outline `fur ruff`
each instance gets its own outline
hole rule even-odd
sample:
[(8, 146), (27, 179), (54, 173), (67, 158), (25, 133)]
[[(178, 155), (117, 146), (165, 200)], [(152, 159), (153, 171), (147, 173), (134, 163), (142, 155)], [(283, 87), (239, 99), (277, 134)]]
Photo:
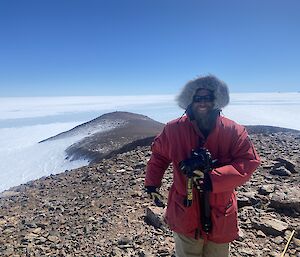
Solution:
[(198, 89), (207, 89), (213, 92), (215, 98), (214, 103), (214, 109), (220, 110), (224, 107), (229, 103), (229, 91), (227, 85), (216, 77), (212, 75), (208, 75), (208, 76), (199, 77), (195, 79), (188, 82), (183, 88), (180, 94), (176, 98), (178, 105), (182, 108), (186, 110), (188, 106), (192, 103), (193, 99), (193, 97)]

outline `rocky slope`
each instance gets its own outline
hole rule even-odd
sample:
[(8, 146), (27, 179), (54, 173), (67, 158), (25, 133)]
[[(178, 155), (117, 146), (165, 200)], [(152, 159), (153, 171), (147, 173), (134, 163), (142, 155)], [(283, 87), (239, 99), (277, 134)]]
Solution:
[[(145, 173), (145, 166), (150, 156), (150, 146), (143, 146), (127, 152), (121, 153), (90, 166), (43, 178), (12, 189), (3, 193), (0, 202), (0, 256), (137, 256), (142, 257), (149, 256), (170, 256), (174, 255), (172, 234), (163, 223), (161, 217), (162, 210), (153, 206), (151, 202), (143, 192), (143, 184)], [(280, 256), (292, 231), (296, 231), (288, 250), (286, 256), (300, 256), (300, 176), (299, 172), (300, 162), (300, 133), (296, 131), (284, 131), (277, 129), (252, 128), (251, 137), (262, 159), (262, 164), (249, 182), (238, 189), (239, 209), (239, 216), (241, 232), (240, 238), (232, 243), (232, 256)], [(166, 196), (171, 182), (171, 168), (169, 168), (163, 181), (162, 193)]]

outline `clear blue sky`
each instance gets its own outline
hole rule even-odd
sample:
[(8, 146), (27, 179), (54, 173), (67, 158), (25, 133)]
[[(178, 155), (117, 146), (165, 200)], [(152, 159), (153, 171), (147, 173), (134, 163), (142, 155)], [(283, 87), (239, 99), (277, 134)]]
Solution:
[(0, 96), (104, 95), (161, 94), (176, 94), (183, 84), (198, 75), (210, 73), (216, 75), (229, 85), (231, 92), (255, 92), (300, 91), (300, 1), (296, 0), (223, 0), (217, 1), (183, 0), (35, 0), (0, 0)]

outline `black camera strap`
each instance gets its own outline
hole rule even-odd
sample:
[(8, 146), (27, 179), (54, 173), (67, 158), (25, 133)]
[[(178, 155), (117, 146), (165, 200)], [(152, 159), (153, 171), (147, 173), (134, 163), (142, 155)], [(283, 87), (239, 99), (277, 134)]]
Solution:
[[(211, 217), (210, 198), (211, 185), (211, 181), (209, 173), (211, 171), (206, 171), (208, 172), (204, 172), (203, 186), (203, 190), (201, 191), (198, 190), (198, 195), (200, 211), (201, 211), (200, 216), (200, 221), (202, 226), (202, 230), (206, 233), (208, 233), (211, 231), (212, 227)], [(203, 138), (199, 138), (199, 148), (203, 148), (205, 143), (205, 141)]]

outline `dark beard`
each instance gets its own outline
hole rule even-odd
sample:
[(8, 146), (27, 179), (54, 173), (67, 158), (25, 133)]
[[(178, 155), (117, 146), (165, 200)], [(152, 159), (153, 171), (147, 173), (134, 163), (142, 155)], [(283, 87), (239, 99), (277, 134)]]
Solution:
[(217, 117), (219, 116), (220, 112), (219, 110), (212, 110), (204, 116), (202, 115), (200, 115), (194, 114), (194, 117), (200, 130), (202, 131), (206, 131), (208, 134), (215, 126)]

